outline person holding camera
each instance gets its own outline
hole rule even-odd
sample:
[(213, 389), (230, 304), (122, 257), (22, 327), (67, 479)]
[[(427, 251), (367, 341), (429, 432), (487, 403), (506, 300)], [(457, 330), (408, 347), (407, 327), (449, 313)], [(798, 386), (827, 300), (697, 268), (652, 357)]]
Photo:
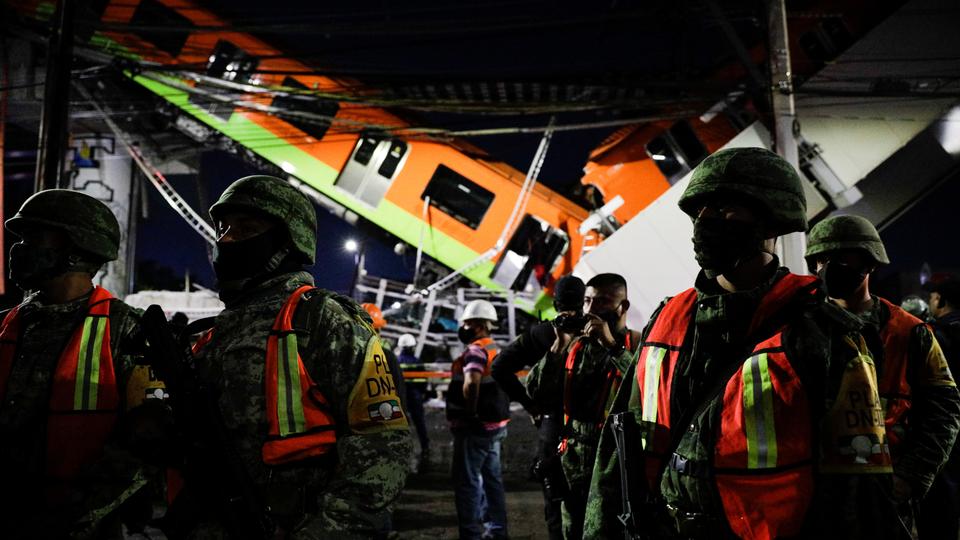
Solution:
[(630, 367), (634, 349), (638, 343), (639, 334), (627, 328), (626, 316), (629, 305), (626, 280), (618, 274), (606, 273), (594, 276), (586, 285), (582, 315), (559, 318), (554, 325), (555, 339), (546, 355), (533, 368), (527, 378), (527, 393), (537, 407), (547, 407), (560, 396), (563, 415), (560, 443), (557, 452), (562, 479), (548, 470), (542, 473), (553, 484), (565, 481), (566, 487), (550, 486), (565, 492), (562, 504), (562, 526), (564, 539), (581, 539), (589, 488), (595, 455), (603, 424), (620, 384), (623, 373)]
[(555, 325), (563, 327), (572, 323), (582, 327), (584, 323), (582, 313), (585, 285), (581, 279), (572, 275), (567, 275), (558, 280), (554, 288), (554, 306), (558, 313), (554, 320), (541, 322), (530, 327), (502, 350), (492, 364), (491, 375), (512, 401), (520, 403), (531, 416), (539, 431), (539, 448), (533, 472), (543, 484), (545, 501), (544, 514), (550, 540), (562, 540), (561, 502), (564, 494), (557, 489), (558, 482), (551, 482), (550, 471), (556, 471), (562, 477), (556, 450), (562, 424), (562, 405), (558, 395), (551, 403), (538, 404), (527, 395), (526, 389), (516, 373), (535, 364), (549, 351), (557, 336)]

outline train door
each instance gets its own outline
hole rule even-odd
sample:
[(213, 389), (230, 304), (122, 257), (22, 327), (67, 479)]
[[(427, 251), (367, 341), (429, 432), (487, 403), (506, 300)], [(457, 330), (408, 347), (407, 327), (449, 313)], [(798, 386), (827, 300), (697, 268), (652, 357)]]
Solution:
[(359, 139), (352, 154), (335, 182), (335, 186), (348, 193), (364, 203), (376, 208), (404, 164), (409, 153), (409, 146), (407, 142), (395, 139), (386, 139), (371, 135), (363, 135)]
[(514, 233), (503, 254), (495, 266), (490, 278), (497, 283), (512, 290), (535, 293), (547, 285), (551, 272), (568, 248), (569, 239), (566, 233), (533, 216), (527, 214)]

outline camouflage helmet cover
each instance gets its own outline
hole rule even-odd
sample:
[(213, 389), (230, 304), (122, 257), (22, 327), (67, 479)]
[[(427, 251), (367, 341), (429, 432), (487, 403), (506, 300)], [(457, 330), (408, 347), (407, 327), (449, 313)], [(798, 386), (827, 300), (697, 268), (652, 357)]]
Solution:
[(6, 228), (14, 234), (20, 235), (32, 226), (45, 226), (64, 231), (77, 248), (93, 255), (105, 262), (117, 259), (121, 236), (118, 221), (108, 206), (100, 200), (80, 192), (66, 189), (51, 189), (38, 192), (27, 199), (14, 216), (5, 222)]
[(777, 235), (805, 231), (807, 227), (806, 214), (806, 202), (802, 184), (796, 170), (785, 160), (771, 151), (761, 148), (732, 148), (718, 151), (705, 159), (694, 171), (687, 187), (678, 202), (679, 207), (694, 219), (704, 199), (714, 195), (745, 196), (765, 211), (772, 230)]
[(889, 264), (889, 260), (882, 241), (876, 229), (870, 221), (860, 216), (848, 215), (828, 218), (816, 224), (809, 232), (805, 257), (809, 260), (819, 254), (843, 250), (855, 249), (864, 251), (878, 264)]
[(264, 214), (276, 220), (286, 228), (297, 252), (310, 264), (315, 263), (317, 219), (313, 204), (298, 190), (287, 182), (279, 178), (263, 175), (243, 177), (231, 184), (211, 207), (209, 211), (211, 217), (216, 220), (225, 212), (231, 210), (249, 211)]

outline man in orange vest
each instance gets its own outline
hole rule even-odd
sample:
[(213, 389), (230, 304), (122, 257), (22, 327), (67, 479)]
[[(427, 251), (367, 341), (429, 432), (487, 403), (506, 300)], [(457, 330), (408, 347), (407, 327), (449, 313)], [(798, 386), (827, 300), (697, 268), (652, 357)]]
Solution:
[[(143, 493), (150, 474), (121, 441), (119, 425), (132, 426), (135, 418), (149, 408), (162, 410), (159, 400), (148, 404), (146, 398), (163, 397), (163, 384), (153, 380), (148, 367), (136, 365), (143, 349), (138, 312), (93, 283), (94, 274), (106, 263), (116, 259), (121, 237), (116, 217), (103, 202), (77, 191), (49, 190), (32, 195), (4, 225), (21, 240), (11, 247), (9, 261), (10, 279), (26, 292), (22, 303), (5, 313), (0, 328), (0, 476), (3, 486), (0, 502), (0, 537), (9, 538), (63, 535), (84, 530), (106, 536), (119, 536), (121, 516), (110, 511), (123, 503), (132, 508), (131, 497)], [(126, 441), (149, 445), (144, 431), (128, 428)], [(108, 457), (103, 451), (108, 445), (112, 448)]]
[(498, 320), (496, 308), (487, 300), (473, 300), (466, 305), (460, 317), (459, 339), (465, 346), (465, 350), (452, 364), (449, 388), (446, 394), (446, 414), (454, 437), (453, 478), (460, 540), (477, 540), (481, 538), (507, 538), (507, 514), (500, 459), (501, 441), (506, 437), (506, 426), (510, 419), (509, 398), (491, 376), (491, 367), (499, 349), (490, 336)]
[[(922, 500), (947, 460), (960, 426), (960, 398), (945, 356), (930, 327), (891, 302), (870, 293), (870, 277), (877, 268), (890, 262), (882, 241), (873, 224), (864, 218), (850, 215), (828, 218), (815, 225), (809, 233), (806, 255), (809, 267), (820, 275), (830, 301), (865, 319), (871, 331), (864, 333), (876, 365), (875, 374), (876, 389), (884, 408), (886, 437), (881, 443), (889, 446), (893, 462), (892, 497), (900, 504)], [(954, 538), (959, 532), (956, 527), (957, 502), (954, 498), (952, 533), (939, 526), (934, 534)], [(822, 445), (827, 449), (832, 443), (845, 444), (840, 440), (854, 434), (835, 431), (833, 440), (823, 440)], [(929, 522), (942, 516), (926, 516)], [(833, 493), (841, 494), (843, 490), (834, 488)]]
[[(678, 204), (693, 221), (693, 252), (701, 270), (692, 287), (663, 302), (644, 330), (636, 365), (626, 374), (598, 448), (584, 532), (588, 538), (624, 538), (624, 522), (629, 533), (658, 538), (780, 538), (806, 535), (820, 523), (809, 511), (816, 499), (815, 468), (820, 427), (825, 418), (833, 419), (826, 404), (826, 367), (835, 365), (865, 371), (869, 356), (857, 331), (863, 324), (853, 315), (824, 301), (814, 277), (796, 275), (781, 267), (774, 251), (777, 236), (806, 229), (806, 204), (802, 185), (795, 169), (776, 154), (761, 148), (733, 148), (714, 153), (695, 168)], [(863, 459), (854, 453), (842, 464), (861, 467), (882, 466), (882, 457), (869, 454)], [(861, 410), (870, 420), (876, 400), (866, 395)]]
[[(196, 377), (217, 399), (226, 444), (238, 455), (264, 515), (254, 518), (269, 525), (275, 535), (291, 538), (386, 538), (390, 532), (390, 506), (398, 495), (407, 475), (406, 461), (411, 450), (406, 417), (400, 403), (393, 374), (379, 340), (364, 310), (349, 298), (313, 287), (313, 276), (305, 270), (315, 262), (317, 217), (312, 203), (289, 183), (271, 176), (249, 176), (231, 184), (209, 211), (219, 233), (213, 262), (225, 307), (194, 347)], [(208, 494), (217, 488), (200, 474), (184, 478), (183, 494), (173, 500), (171, 512), (186, 518), (187, 522), (169, 523), (168, 528), (199, 538), (224, 538), (230, 526), (226, 512)], [(181, 504), (186, 513), (176, 513)]]
[(568, 540), (581, 538), (595, 451), (606, 415), (622, 380), (622, 374), (630, 368), (639, 333), (627, 328), (626, 319), (629, 306), (627, 283), (620, 274), (603, 273), (595, 276), (587, 282), (583, 299), (583, 312), (579, 328), (568, 328), (562, 323), (555, 326), (555, 340), (547, 354), (532, 368), (526, 380), (528, 394), (540, 409), (550, 410), (558, 399), (561, 403), (563, 422), (559, 438), (553, 445), (566, 486), (562, 504), (563, 537)]

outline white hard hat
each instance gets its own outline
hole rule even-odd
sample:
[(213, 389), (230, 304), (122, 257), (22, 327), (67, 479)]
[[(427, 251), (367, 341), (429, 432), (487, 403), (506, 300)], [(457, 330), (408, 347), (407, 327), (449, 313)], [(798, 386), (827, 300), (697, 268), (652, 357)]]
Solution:
[(397, 347), (402, 349), (405, 348), (411, 348), (416, 347), (416, 338), (412, 334), (406, 333), (399, 336), (397, 342)]
[(482, 319), (496, 323), (499, 321), (495, 307), (489, 301), (479, 299), (468, 302), (460, 318), (461, 323), (467, 320), (474, 319)]

